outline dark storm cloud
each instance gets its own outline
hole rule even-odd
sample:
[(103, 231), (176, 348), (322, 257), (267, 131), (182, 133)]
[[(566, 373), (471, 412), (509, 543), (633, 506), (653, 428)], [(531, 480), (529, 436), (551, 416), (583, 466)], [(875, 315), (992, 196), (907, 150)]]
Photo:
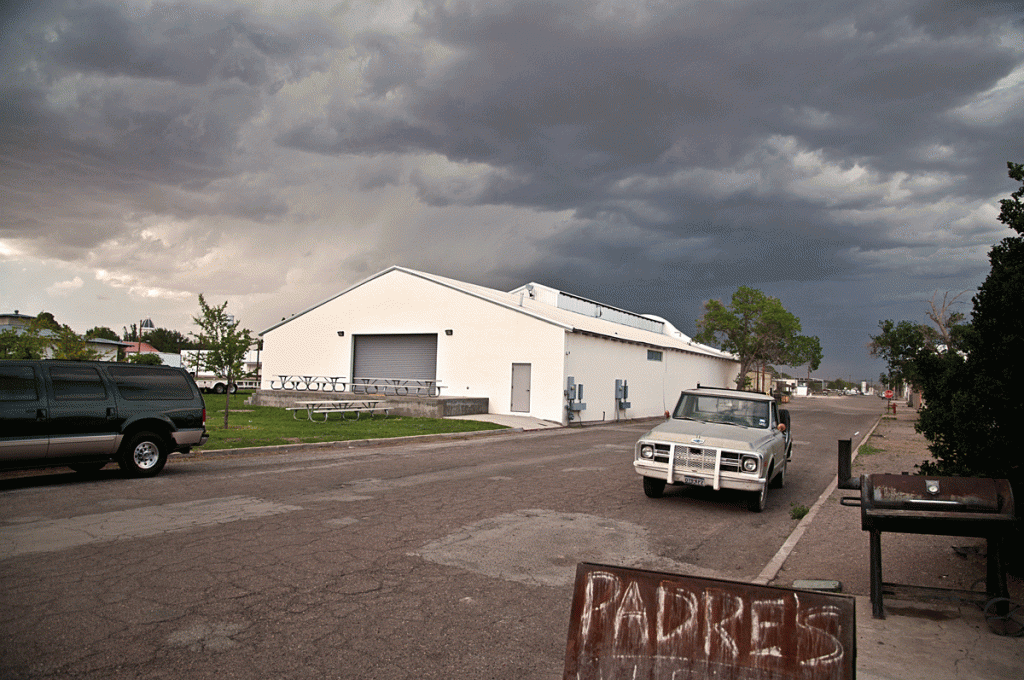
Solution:
[[(1006, 187), (1005, 160), (1024, 160), (1024, 47), (1020, 0), (784, 0), (712, 1), (557, 0), (351, 1), (326, 9), (321, 3), (141, 2), (110, 0), (46, 0), (0, 4), (0, 181), (5, 201), (0, 237), (18, 245), (10, 250), (81, 262), (105, 253), (134, 252), (176, 263), (182, 247), (195, 259), (227, 263), (237, 248), (273, 251), (273, 272), (258, 272), (239, 286), (262, 285), (294, 303), (296, 290), (310, 288), (310, 304), (336, 291), (317, 288), (400, 264), (508, 290), (530, 279), (629, 309), (660, 314), (689, 332), (705, 298), (727, 298), (740, 283), (783, 296), (801, 316), (832, 327), (844, 314), (860, 319), (906, 317), (936, 290), (974, 287), (984, 273), (983, 251), (999, 237), (992, 206)], [(149, 279), (126, 263), (110, 277)], [(337, 249), (317, 249), (325, 234), (340, 236)]]
[[(298, 128), (283, 142), (324, 154), (439, 153), (454, 162), (484, 163), (492, 170), (474, 181), (412, 178), (422, 200), (433, 206), (511, 204), (572, 213), (556, 236), (536, 238), (539, 259), (489, 272), (488, 286), (533, 279), (628, 308), (680, 319), (689, 332), (707, 297), (726, 298), (741, 283), (788, 294), (795, 308), (820, 329), (847, 313), (853, 326), (889, 315), (905, 318), (924, 291), (975, 286), (985, 271), (969, 253), (994, 241), (992, 223), (972, 213), (1005, 183), (1005, 159), (1024, 156), (1019, 130), (1024, 114), (1020, 103), (985, 111), (978, 99), (1021, 66), (1021, 13), (1017, 2), (956, 3), (927, 1), (674, 3), (652, 9), (548, 0), (501, 3), (428, 3), (419, 17), (420, 35), (376, 53), (372, 71), (364, 72), (370, 96), (335, 102), (330, 117)], [(413, 56), (434, 40), (454, 56), (432, 71)], [(791, 283), (843, 282), (849, 291), (836, 301), (834, 287), (802, 287)], [(908, 302), (901, 308), (885, 306), (889, 296)], [(402, 54), (389, 73), (387, 53)]]
[[(232, 157), (240, 128), (263, 110), (267, 98), (285, 83), (299, 80), (327, 66), (324, 54), (338, 39), (309, 21), (271, 25), (235, 5), (198, 7), (187, 3), (154, 4), (142, 10), (115, 2), (28, 2), (6, 16), (3, 95), (7, 124), (0, 133), (0, 144), (25, 154), (24, 161), (48, 164), (68, 146), (78, 147), (114, 178), (126, 175), (148, 175), (152, 181), (177, 183), (219, 175)], [(104, 176), (82, 179), (104, 182)]]
[[(486, 163), (497, 170), (471, 193), (459, 187), (420, 186), (420, 198), (431, 205), (512, 204), (571, 211), (584, 222), (621, 219), (655, 233), (687, 234), (691, 224), (709, 222), (723, 243), (759, 229), (782, 234), (791, 251), (808, 257), (795, 269), (802, 279), (835, 270), (854, 241), (869, 249), (893, 244), (884, 222), (843, 227), (834, 210), (863, 210), (880, 203), (879, 195), (822, 186), (811, 202), (787, 190), (792, 153), (775, 162), (764, 140), (777, 135), (848, 170), (854, 158), (882, 174), (909, 170), (952, 174), (965, 201), (987, 197), (1003, 170), (990, 162), (993, 145), (1002, 145), (1010, 156), (1023, 152), (1019, 137), (1007, 138), (1007, 125), (978, 126), (950, 120), (950, 113), (1009, 74), (1021, 57), (997, 38), (1015, 11), (1015, 3), (875, 2), (681, 3), (622, 15), (567, 0), (526, 0), (500, 3), (427, 3), (418, 20), (423, 33), (404, 42), (367, 37), (360, 44), (372, 56), (364, 71), (367, 96), (335, 102), (329, 119), (309, 122), (281, 138), (285, 144), (325, 154), (438, 153), (453, 161)], [(757, 171), (756, 185), (724, 196), (709, 186), (650, 182), (623, 183), (636, 176), (667, 180), (681, 168), (727, 169), (737, 167)], [(428, 75), (418, 56), (430, 40), (442, 44), (455, 55), (443, 68)], [(906, 160), (929, 146), (951, 150), (947, 158), (918, 161), (909, 169)], [(722, 248), (723, 260), (738, 254)]]
[[(1007, 75), (1015, 56), (991, 38), (1001, 16), (1012, 4), (990, 3), (988, 19), (968, 8), (962, 24), (953, 27), (944, 15), (932, 25), (928, 11), (934, 3), (700, 3), (699, 12), (685, 3), (636, 23), (596, 15), (578, 2), (526, 2), (430, 4), (419, 20), (424, 34), (400, 48), (395, 40), (377, 50), (365, 73), (368, 89), (379, 97), (385, 87), (397, 95), (394, 103), (340, 102), (330, 120), (321, 123), (331, 134), (330, 141), (296, 134), (292, 142), (307, 149), (348, 154), (417, 149), (440, 152), (455, 160), (482, 161), (532, 171), (540, 182), (593, 179), (657, 163), (695, 163), (716, 167), (736, 161), (760, 135), (803, 134), (811, 148), (883, 158), (918, 144), (936, 133), (929, 120)], [(460, 54), (441, 73), (426, 79), (414, 64), (424, 38), (438, 41)], [(793, 110), (809, 107), (825, 112), (842, 123), (814, 132), (793, 118)]]

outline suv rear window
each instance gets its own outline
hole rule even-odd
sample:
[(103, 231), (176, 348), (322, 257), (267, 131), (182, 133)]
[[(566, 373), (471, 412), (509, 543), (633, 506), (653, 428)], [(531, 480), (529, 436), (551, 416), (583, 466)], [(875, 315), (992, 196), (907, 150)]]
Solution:
[(108, 371), (116, 386), (121, 397), (127, 400), (188, 400), (194, 397), (192, 389), (184, 374), (171, 370), (154, 370), (149, 368), (132, 366), (111, 366)]
[(33, 401), (38, 399), (37, 386), (32, 366), (0, 366), (0, 401)]
[(106, 389), (96, 369), (88, 366), (65, 366), (63, 367), (50, 367), (49, 372), (52, 381), (55, 398), (59, 400), (80, 399), (92, 399), (101, 400), (107, 397)]

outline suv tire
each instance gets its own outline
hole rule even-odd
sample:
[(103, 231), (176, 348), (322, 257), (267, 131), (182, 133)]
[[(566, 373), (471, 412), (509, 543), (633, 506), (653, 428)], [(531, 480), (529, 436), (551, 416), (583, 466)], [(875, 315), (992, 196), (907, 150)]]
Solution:
[(152, 432), (142, 431), (131, 436), (126, 442), (118, 462), (121, 469), (136, 477), (151, 477), (157, 475), (163, 468), (168, 458), (167, 445), (162, 438)]

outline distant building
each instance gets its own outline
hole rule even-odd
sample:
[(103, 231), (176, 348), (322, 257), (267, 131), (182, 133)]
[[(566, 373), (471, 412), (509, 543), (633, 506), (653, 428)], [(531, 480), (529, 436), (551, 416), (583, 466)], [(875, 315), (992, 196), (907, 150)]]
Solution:
[[(116, 361), (118, 357), (118, 350), (133, 344), (115, 340), (109, 340), (100, 338), (86, 339), (87, 346), (95, 352), (99, 361)], [(16, 309), (13, 314), (0, 314), (0, 331), (11, 330), (18, 332), (24, 332), (36, 317), (21, 314)], [(48, 329), (40, 329), (39, 334), (42, 338), (51, 339), (55, 337), (54, 332)], [(43, 353), (43, 358), (52, 358), (52, 349), (47, 348)]]
[(27, 327), (36, 318), (31, 316), (20, 314), (18, 310), (15, 310), (13, 314), (0, 314), (0, 330), (4, 330), (8, 327)]

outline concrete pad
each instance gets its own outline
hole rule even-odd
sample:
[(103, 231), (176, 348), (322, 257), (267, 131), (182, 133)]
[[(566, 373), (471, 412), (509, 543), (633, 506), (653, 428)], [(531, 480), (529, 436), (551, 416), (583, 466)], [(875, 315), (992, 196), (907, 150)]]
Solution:
[(645, 529), (633, 523), (580, 513), (566, 513), (543, 509), (526, 509), (485, 519), (463, 527), (454, 533), (424, 545), (420, 550), (411, 554), (433, 562), (519, 583), (556, 587), (571, 585), (574, 581), (578, 562), (590, 562), (628, 566), (721, 579), (721, 573), (695, 565), (676, 562), (660, 556), (650, 543)]
[(535, 417), (497, 414), (471, 414), (473, 415), (450, 416), (449, 419), (454, 419), (473, 420), (498, 424), (513, 428), (525, 430), (554, 429), (564, 427), (559, 423), (540, 419)]
[(990, 630), (980, 609), (975, 605), (959, 603), (940, 604), (886, 600), (887, 619), (872, 619), (870, 597), (857, 596), (857, 680), (904, 680), (910, 678), (927, 678), (931, 680), (1007, 680), (1020, 678), (1024, 664), (1024, 639), (999, 636)]

